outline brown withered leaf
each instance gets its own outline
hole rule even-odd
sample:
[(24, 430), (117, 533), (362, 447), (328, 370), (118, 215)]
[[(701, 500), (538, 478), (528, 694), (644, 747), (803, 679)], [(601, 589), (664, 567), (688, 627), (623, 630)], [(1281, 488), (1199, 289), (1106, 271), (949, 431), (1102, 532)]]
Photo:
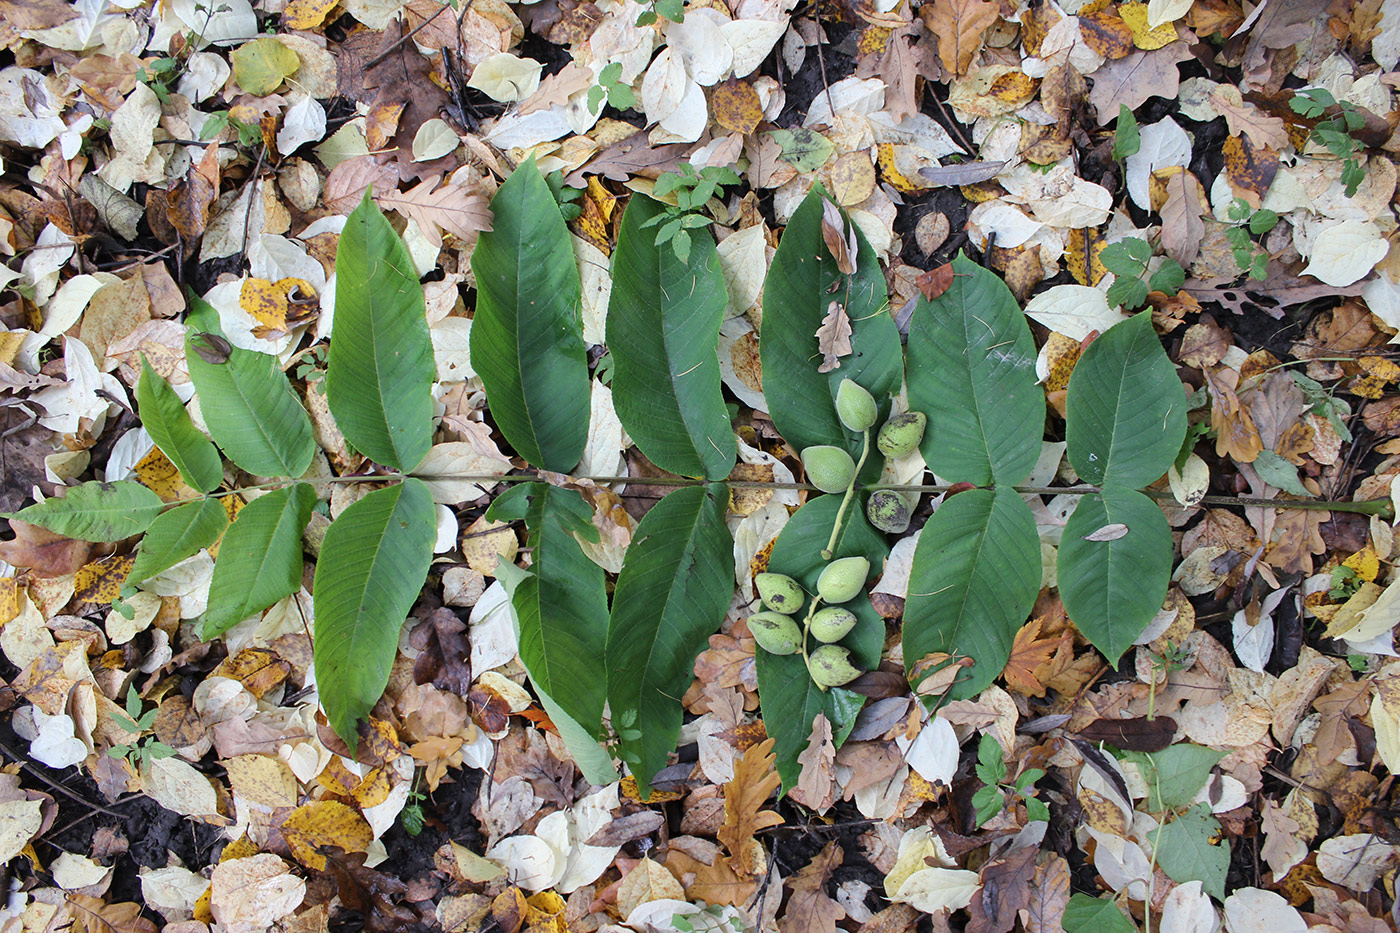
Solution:
[(17, 519), (10, 519), (9, 524), (16, 537), (9, 541), (0, 542), (0, 559), (18, 568), (29, 569), (42, 576), (61, 576), (75, 572), (89, 560), (94, 548), (92, 543), (75, 540)]
[(1046, 862), (1037, 868), (1027, 905), (1025, 925), (1027, 933), (1059, 933), (1063, 929), (1061, 919), (1069, 901), (1071, 881), (1068, 864), (1064, 858), (1054, 853)]
[(1223, 145), (1225, 170), (1229, 181), (1238, 196), (1242, 197), (1253, 208), (1258, 209), (1260, 199), (1272, 184), (1279, 168), (1279, 157), (1277, 152), (1253, 142), (1249, 136), (1230, 136)]
[(966, 933), (1009, 933), (1015, 925), (1018, 913), (1028, 907), (1031, 897), (1030, 883), (1035, 874), (1039, 846), (1032, 845), (1014, 849), (1002, 858), (986, 863), (981, 870), (981, 888), (974, 896), (969, 906), (970, 920)]
[(419, 684), (430, 684), (460, 696), (466, 696), (471, 688), (470, 649), (466, 635), (467, 626), (451, 609), (440, 607), (432, 612), (429, 617), (416, 625), (410, 633), (410, 644), (421, 651), (414, 663), (414, 681)]
[(829, 372), (839, 366), (839, 358), (850, 355), (853, 349), (851, 343), (852, 327), (844, 307), (839, 302), (832, 300), (822, 323), (815, 333), (823, 359), (818, 368), (819, 373)]
[(521, 103), (518, 113), (522, 115), (564, 104), (577, 92), (588, 88), (593, 84), (592, 73), (587, 69), (579, 66), (571, 61), (558, 72), (544, 77), (535, 92)]
[(1238, 375), (1225, 367), (1214, 371), (1206, 369), (1205, 376), (1208, 390), (1212, 400), (1211, 411), (1212, 426), (1217, 431), (1216, 448), (1217, 456), (1228, 456), (1242, 463), (1254, 462), (1263, 448), (1263, 442), (1247, 407), (1243, 405), (1233, 389)]
[(763, 809), (764, 804), (782, 782), (774, 767), (777, 756), (771, 752), (776, 739), (770, 738), (751, 748), (736, 762), (733, 778), (724, 785), (725, 803), (725, 822), (716, 835), (730, 853), (728, 861), (740, 876), (749, 876), (755, 873), (756, 866), (750, 846), (754, 841), (754, 832), (783, 823), (783, 818), (776, 812)]
[(936, 0), (933, 4), (925, 6), (919, 11), (930, 33), (937, 36), (939, 57), (947, 70), (957, 76), (966, 73), (982, 44), (983, 34), (997, 21), (999, 10), (997, 4), (983, 0)]
[(209, 145), (199, 162), (191, 164), (184, 177), (166, 193), (165, 215), (170, 224), (187, 240), (195, 240), (203, 234), (208, 224), (213, 203), (217, 197), (220, 183), (220, 173), (218, 159), (219, 145), (215, 142)]
[(1199, 254), (1205, 235), (1204, 216), (1209, 206), (1201, 183), (1188, 168), (1177, 166), (1154, 173), (1149, 183), (1154, 205), (1162, 217), (1161, 243), (1166, 252), (1184, 268), (1189, 268)]
[(846, 917), (846, 910), (826, 894), (826, 885), (835, 869), (841, 865), (844, 853), (839, 844), (833, 840), (803, 868), (786, 881), (791, 894), (785, 911), (779, 922), (780, 933), (837, 933), (836, 923)]
[(358, 912), (365, 921), (365, 928), (376, 933), (399, 930), (418, 925), (424, 918), (406, 904), (407, 885), (393, 875), (365, 867), (365, 853), (357, 851), (347, 851), (337, 846), (330, 845), (322, 847), (326, 869), (334, 879), (342, 905)]
[(1093, 73), (1094, 82), (1089, 97), (1096, 109), (1098, 122), (1101, 126), (1118, 117), (1120, 104), (1135, 110), (1152, 97), (1176, 98), (1179, 90), (1180, 76), (1177, 64), (1192, 58), (1186, 42), (1175, 42), (1159, 49), (1148, 51), (1135, 51), (1123, 58), (1110, 61)]
[(400, 175), (404, 180), (441, 173), (443, 160), (414, 163), (411, 145), (423, 123), (438, 116), (439, 111), (450, 103), (447, 93), (432, 80), (432, 65), (412, 41), (406, 41), (408, 26), (403, 20), (383, 31), (379, 52), (369, 60), (376, 63), (364, 72), (361, 99), (369, 92), (376, 92), (375, 103), (406, 101), (406, 106), (399, 120), (393, 142), (397, 149), (397, 164)]
[(1269, 114), (1252, 104), (1242, 101), (1237, 105), (1231, 100), (1232, 96), (1217, 89), (1211, 93), (1210, 101), (1226, 119), (1229, 131), (1232, 136), (1246, 135), (1256, 146), (1267, 147), (1277, 150), (1287, 147), (1290, 143), (1284, 120), (1280, 117)]
[(797, 756), (801, 769), (797, 785), (790, 793), (791, 798), (804, 806), (823, 814), (834, 804), (836, 792), (835, 761), (835, 746), (833, 742), (831, 722), (823, 712), (815, 718), (806, 749)]
[(1331, 512), (1297, 509), (1281, 509), (1275, 521), (1273, 542), (1265, 552), (1264, 558), (1270, 565), (1283, 572), (1301, 572), (1310, 575), (1313, 571), (1313, 556), (1326, 554), (1326, 546), (1320, 532), (1320, 525), (1330, 519)]
[(1042, 622), (1041, 618), (1034, 618), (1019, 629), (1015, 635), (1009, 659), (1002, 673), (1009, 689), (1029, 696), (1040, 697), (1045, 696), (1045, 687), (1035, 675), (1036, 669), (1050, 662), (1058, 650), (1067, 644), (1072, 651), (1073, 638), (1069, 631), (1062, 631), (1058, 636), (1040, 637)]
[(416, 220), (426, 237), (435, 245), (442, 245), (438, 230), (451, 234), (459, 240), (467, 240), (479, 232), (492, 230), (492, 217), (487, 197), (475, 188), (449, 183), (437, 188), (438, 176), (429, 176), (411, 189), (401, 192), (392, 187), (375, 195), (375, 200), (381, 207), (395, 211), (406, 219)]
[(854, 225), (848, 225), (836, 204), (829, 200), (823, 199), (822, 231), (823, 239), (828, 251), (835, 261), (839, 271), (848, 275), (856, 273), (857, 240)]
[(1154, 752), (1162, 750), (1171, 744), (1177, 728), (1176, 720), (1166, 716), (1158, 716), (1153, 719), (1142, 717), (1127, 719), (1097, 719), (1076, 733), (1080, 737), (1093, 742), (1105, 742), (1119, 749), (1129, 751)]
[(1120, 16), (1108, 10), (1101, 10), (1097, 12), (1081, 14), (1079, 18), (1080, 30), (1086, 45), (1106, 58), (1111, 60), (1124, 58), (1135, 50), (1132, 30)]
[(600, 174), (613, 181), (626, 182), (635, 176), (655, 179), (665, 172), (674, 170), (679, 161), (690, 147), (680, 144), (650, 145), (646, 131), (641, 131), (626, 138), (599, 153), (583, 166), (568, 175), (565, 180), (572, 186), (582, 186), (587, 175)]
[(63, 0), (0, 0), (0, 18), (12, 27), (21, 30), (39, 30), (48, 29), (62, 24), (80, 15), (78, 8)]
[(927, 301), (934, 301), (951, 287), (955, 273), (951, 263), (945, 263), (925, 271), (916, 278), (915, 283)]
[(346, 160), (338, 164), (327, 176), (322, 201), (331, 210), (348, 215), (361, 201), (366, 188), (371, 188), (377, 194), (386, 193), (397, 186), (397, 173), (392, 166), (379, 164), (373, 155), (365, 155)]

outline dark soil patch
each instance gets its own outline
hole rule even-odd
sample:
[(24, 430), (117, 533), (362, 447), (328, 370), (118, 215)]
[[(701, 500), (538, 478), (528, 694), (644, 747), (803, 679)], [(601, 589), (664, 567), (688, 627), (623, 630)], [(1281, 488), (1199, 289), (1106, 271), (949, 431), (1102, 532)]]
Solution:
[(485, 841), (472, 808), (477, 798), (483, 776), (481, 771), (465, 768), (453, 771), (451, 783), (445, 782), (423, 800), (424, 827), (417, 836), (408, 835), (400, 819), (381, 838), (390, 857), (377, 869), (406, 881), (420, 878), (433, 872), (433, 853), (452, 840), (478, 853), (485, 850)]

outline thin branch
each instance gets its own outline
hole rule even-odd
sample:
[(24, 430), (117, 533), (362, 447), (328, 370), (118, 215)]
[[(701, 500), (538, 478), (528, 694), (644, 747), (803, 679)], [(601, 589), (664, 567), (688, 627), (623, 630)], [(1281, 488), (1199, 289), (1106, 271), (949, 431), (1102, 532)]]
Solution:
[(369, 60), (363, 67), (363, 71), (368, 72), (381, 63), (432, 22), (445, 11), (451, 7), (447, 4), (443, 4), (436, 12), (381, 52)]
[(124, 820), (128, 819), (128, 815), (96, 804), (44, 773), (25, 755), (12, 748), (4, 742), (0, 742), (0, 752), (19, 764), (22, 768), (57, 792), (92, 809)]

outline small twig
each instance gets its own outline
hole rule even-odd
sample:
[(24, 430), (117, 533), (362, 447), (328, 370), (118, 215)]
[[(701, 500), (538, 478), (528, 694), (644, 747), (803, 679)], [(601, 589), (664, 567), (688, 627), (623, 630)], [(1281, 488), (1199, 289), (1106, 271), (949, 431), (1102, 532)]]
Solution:
[(443, 4), (436, 12), (381, 52), (369, 60), (364, 66), (363, 71), (368, 72), (381, 63), (413, 37), (431, 23), (446, 10), (450, 8), (448, 4)]
[(253, 187), (249, 194), (249, 203), (245, 215), (241, 247), (239, 257), (238, 266), (240, 269), (248, 251), (251, 218), (255, 204), (255, 198), (259, 197), (261, 193), (259, 187), (259, 176), (267, 148), (265, 144), (260, 148), (257, 161), (249, 182)]
[(932, 96), (937, 107), (944, 120), (956, 136), (959, 144), (968, 155), (976, 157), (976, 152), (962, 130), (961, 126), (946, 110), (942, 101), (932, 86), (932, 82), (926, 82), (928, 93)]
[(25, 755), (17, 751), (4, 742), (0, 742), (0, 752), (19, 764), (26, 771), (61, 794), (96, 811), (104, 813), (123, 820), (128, 819), (127, 815), (94, 803), (44, 773)]

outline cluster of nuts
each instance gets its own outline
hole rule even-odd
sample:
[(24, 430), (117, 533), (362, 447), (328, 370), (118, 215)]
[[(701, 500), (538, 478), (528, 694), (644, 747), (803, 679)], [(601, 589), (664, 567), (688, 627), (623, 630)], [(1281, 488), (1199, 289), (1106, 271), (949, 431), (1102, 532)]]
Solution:
[[(835, 409), (844, 427), (863, 436), (861, 459), (856, 462), (843, 447), (816, 444), (800, 452), (808, 481), (824, 493), (845, 493), (823, 556), (829, 562), (818, 577), (817, 590), (800, 625), (794, 617), (806, 603), (806, 593), (793, 578), (777, 573), (761, 573), (754, 579), (765, 610), (750, 616), (748, 625), (759, 647), (773, 654), (789, 655), (801, 652), (813, 682), (823, 690), (848, 683), (862, 673), (851, 663), (849, 650), (837, 644), (858, 623), (855, 613), (840, 605), (854, 599), (862, 590), (871, 565), (865, 557), (856, 556), (830, 560), (848, 507), (854, 494), (857, 477), (869, 453), (870, 431), (878, 417), (878, 404), (871, 393), (849, 378), (838, 386)], [(892, 416), (879, 430), (875, 446), (888, 459), (911, 453), (921, 442), (928, 419), (921, 412)], [(875, 527), (892, 534), (904, 531), (910, 523), (911, 506), (900, 493), (882, 489), (869, 496), (866, 516)], [(808, 636), (821, 644), (809, 652), (807, 648)]]
[[(817, 593), (800, 625), (794, 617), (806, 602), (806, 593), (794, 578), (779, 573), (761, 573), (754, 580), (765, 610), (749, 617), (748, 624), (758, 646), (773, 654), (790, 655), (802, 651), (812, 680), (823, 690), (848, 683), (862, 672), (851, 664), (849, 650), (835, 643), (845, 637), (858, 622), (855, 613), (839, 604), (850, 602), (862, 591), (870, 565), (866, 557), (854, 556), (832, 561), (824, 568), (817, 581)], [(809, 653), (805, 650), (808, 636), (822, 643)]]

